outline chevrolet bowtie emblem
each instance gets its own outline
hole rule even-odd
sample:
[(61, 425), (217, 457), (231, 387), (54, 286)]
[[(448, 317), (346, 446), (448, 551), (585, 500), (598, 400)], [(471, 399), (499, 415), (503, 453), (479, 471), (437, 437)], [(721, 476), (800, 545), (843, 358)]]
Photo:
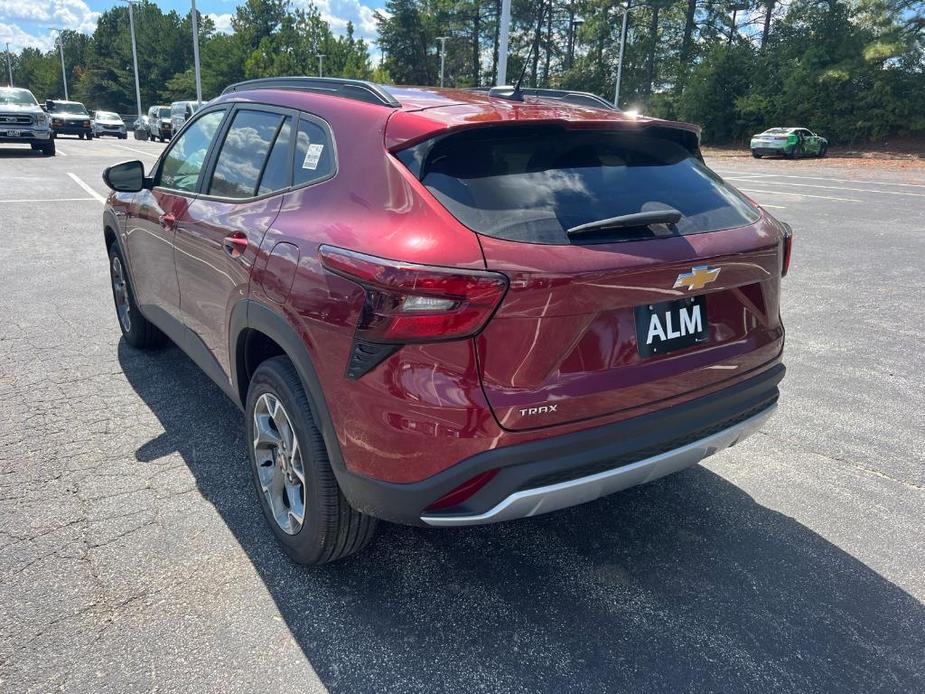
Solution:
[(701, 289), (707, 284), (716, 280), (722, 268), (711, 268), (708, 266), (694, 266), (691, 271), (679, 274), (672, 288), (686, 288), (691, 291)]

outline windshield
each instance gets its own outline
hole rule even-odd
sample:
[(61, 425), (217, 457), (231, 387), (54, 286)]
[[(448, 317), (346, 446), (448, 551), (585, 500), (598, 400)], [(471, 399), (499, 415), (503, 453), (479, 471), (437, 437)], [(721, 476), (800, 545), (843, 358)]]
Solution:
[(53, 112), (88, 116), (89, 114), (87, 110), (82, 104), (75, 102), (52, 102), (48, 110)]
[(120, 117), (117, 114), (109, 112), (97, 112), (96, 117), (97, 120), (106, 121), (121, 121)]
[(778, 127), (779, 128), (771, 128), (765, 131), (761, 134), (786, 134), (790, 132), (790, 129), (786, 128), (782, 128)]
[(461, 223), (480, 233), (509, 240), (549, 244), (575, 243), (567, 234), (568, 228), (624, 215), (673, 209), (683, 214), (679, 222), (669, 228), (642, 225), (582, 234), (580, 242), (610, 242), (666, 235), (688, 234), (742, 226), (758, 220), (758, 211), (681, 145), (658, 135), (635, 132), (569, 130), (554, 126), (522, 126), (475, 129), (423, 143), (398, 153), (399, 158), (416, 174), (427, 188)]
[(37, 102), (31, 92), (25, 89), (0, 89), (0, 105), (36, 105)]
[(171, 115), (171, 109), (168, 107), (163, 107), (159, 109), (158, 116), (160, 118), (169, 118)]

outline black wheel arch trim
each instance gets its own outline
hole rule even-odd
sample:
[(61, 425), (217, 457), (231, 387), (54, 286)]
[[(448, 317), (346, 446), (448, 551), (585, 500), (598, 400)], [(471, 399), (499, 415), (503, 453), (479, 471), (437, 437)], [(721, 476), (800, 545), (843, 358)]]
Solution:
[(349, 502), (347, 477), (354, 474), (347, 471), (340, 448), (334, 424), (315, 368), (310, 355), (302, 339), (288, 320), (265, 305), (252, 299), (243, 299), (233, 308), (230, 319), (230, 352), (232, 368), (232, 386), (238, 397), (238, 404), (243, 410), (246, 406), (247, 384), (241, 380), (246, 378), (247, 366), (245, 362), (245, 340), (248, 329), (259, 331), (275, 342), (295, 366), (306, 392), (315, 422), (324, 440), (333, 471)]

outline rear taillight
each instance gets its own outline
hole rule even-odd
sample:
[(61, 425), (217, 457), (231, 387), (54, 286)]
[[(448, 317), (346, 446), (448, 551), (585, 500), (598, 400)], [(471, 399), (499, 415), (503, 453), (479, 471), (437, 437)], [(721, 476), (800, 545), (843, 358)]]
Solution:
[(500, 303), (508, 287), (508, 278), (500, 273), (439, 267), (394, 261), (329, 246), (321, 246), (320, 253), (322, 264), (328, 270), (360, 284), (366, 292), (364, 309), (357, 326), (356, 338), (366, 342), (381, 344), (398, 344), (452, 340), (473, 336), (483, 328)]
[(786, 276), (789, 270), (793, 243), (793, 234), (792, 229), (789, 224), (781, 223), (784, 231), (783, 244), (783, 251), (782, 268), (781, 277)]

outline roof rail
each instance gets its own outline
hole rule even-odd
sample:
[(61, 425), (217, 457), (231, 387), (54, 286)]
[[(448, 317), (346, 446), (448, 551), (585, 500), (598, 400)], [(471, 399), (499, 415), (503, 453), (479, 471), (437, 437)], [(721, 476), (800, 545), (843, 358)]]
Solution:
[[(549, 89), (524, 87), (519, 90), (519, 95), (531, 96), (547, 100), (559, 101), (580, 106), (587, 106), (614, 111), (621, 111), (611, 103), (593, 93), (569, 90)], [(499, 98), (514, 99), (514, 88), (509, 86), (499, 86), (495, 87), (479, 87), (471, 88), (472, 91), (486, 92), (489, 96)]]
[(373, 104), (396, 108), (401, 105), (396, 99), (375, 83), (359, 80), (330, 77), (301, 77), (277, 77), (248, 80), (230, 85), (223, 90), (223, 95), (235, 92), (262, 89), (273, 89), (305, 91), (329, 94)]

